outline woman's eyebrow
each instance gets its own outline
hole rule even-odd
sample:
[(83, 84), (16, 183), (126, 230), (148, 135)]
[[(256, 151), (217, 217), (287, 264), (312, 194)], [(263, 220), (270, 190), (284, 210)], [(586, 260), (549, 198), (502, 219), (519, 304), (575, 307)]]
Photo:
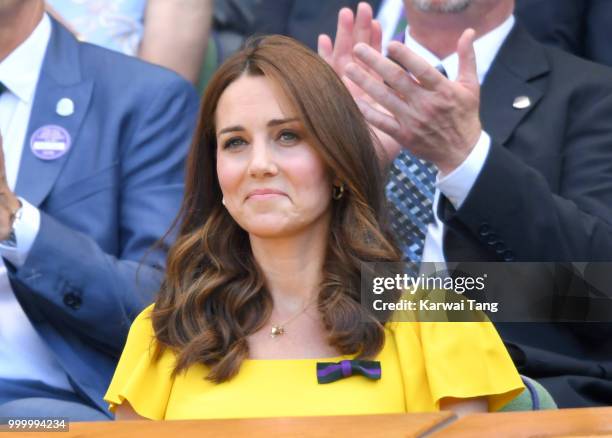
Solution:
[[(293, 117), (295, 118), (277, 119), (270, 120), (267, 124), (268, 127), (271, 127), (293, 122), (299, 121), (299, 118)], [(220, 130), (216, 135), (220, 135), (224, 133), (241, 131), (245, 131), (244, 127), (240, 125), (236, 125), (227, 127)]]
[(245, 128), (239, 125), (235, 125), (235, 126), (226, 127), (218, 132), (217, 135), (220, 135), (224, 133), (229, 132), (244, 131), (245, 129)]
[(295, 118), (278, 119), (274, 119), (269, 121), (267, 124), (268, 127), (276, 126), (292, 122), (299, 121), (299, 119), (294, 117)]

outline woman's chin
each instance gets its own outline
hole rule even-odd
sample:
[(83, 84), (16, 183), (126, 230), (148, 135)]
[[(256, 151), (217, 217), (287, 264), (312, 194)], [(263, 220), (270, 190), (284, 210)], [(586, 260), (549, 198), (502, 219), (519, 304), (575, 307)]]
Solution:
[(275, 226), (262, 226), (260, 223), (256, 226), (250, 227), (245, 230), (252, 236), (263, 239), (263, 238), (268, 239), (284, 238), (289, 237), (297, 233), (296, 231), (290, 228)]
[(291, 236), (297, 233), (302, 224), (288, 223), (287, 221), (272, 215), (264, 215), (262, 216), (253, 216), (245, 223), (241, 224), (243, 229), (246, 230), (249, 235), (260, 238), (282, 238)]

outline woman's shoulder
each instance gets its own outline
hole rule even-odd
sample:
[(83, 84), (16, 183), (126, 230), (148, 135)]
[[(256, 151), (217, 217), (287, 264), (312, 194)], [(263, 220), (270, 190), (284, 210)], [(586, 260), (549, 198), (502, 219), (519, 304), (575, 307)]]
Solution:
[(137, 316), (134, 320), (134, 324), (144, 325), (149, 324), (150, 324), (150, 319), (156, 303), (152, 303), (143, 309)]
[(153, 419), (163, 419), (174, 377), (171, 372), (174, 368), (175, 356), (169, 349), (164, 349), (160, 355), (156, 353), (157, 348), (155, 334), (151, 319), (151, 314), (155, 305), (150, 305), (141, 312), (134, 320), (129, 333), (127, 341), (109, 388), (104, 399), (109, 402), (111, 411), (126, 400), (139, 415)]
[(387, 336), (402, 336), (408, 334), (410, 334), (418, 336), (420, 333), (420, 325), (421, 323), (413, 321), (406, 321), (394, 319), (389, 321), (385, 325), (385, 331)]
[(485, 342), (495, 344), (502, 344), (499, 336), (492, 323), (487, 321), (475, 322), (419, 321), (400, 321), (394, 320), (386, 323), (385, 328), (388, 336), (400, 341), (407, 338), (412, 338), (419, 341), (419, 343), (432, 343), (435, 345), (446, 344), (450, 343), (455, 345), (460, 344), (472, 345), (475, 342)]
[(150, 338), (154, 336), (154, 331), (152, 323), (151, 317), (155, 304), (153, 303), (148, 306), (141, 311), (134, 320), (131, 326), (129, 334), (128, 339), (135, 338)]

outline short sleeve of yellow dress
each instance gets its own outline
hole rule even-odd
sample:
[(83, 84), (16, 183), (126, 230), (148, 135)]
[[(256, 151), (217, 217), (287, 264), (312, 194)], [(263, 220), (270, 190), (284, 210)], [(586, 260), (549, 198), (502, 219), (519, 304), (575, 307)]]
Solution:
[(175, 355), (167, 349), (158, 360), (153, 360), (154, 339), (149, 306), (134, 322), (125, 348), (105, 398), (112, 410), (127, 399), (138, 414), (151, 419), (195, 419), (376, 414), (434, 411), (439, 410), (439, 401), (447, 397), (457, 398), (488, 397), (490, 410), (496, 410), (511, 400), (523, 390), (522, 382), (493, 326), (489, 323), (389, 323), (386, 328), (385, 346), (375, 359), (380, 363), (381, 377), (377, 380), (354, 374), (323, 385), (317, 381), (317, 362), (336, 362), (353, 359), (349, 356), (314, 359), (262, 360), (247, 359), (242, 364), (239, 374), (230, 381), (215, 384), (205, 379), (207, 368), (203, 365), (196, 365), (172, 378)]
[(164, 419), (166, 407), (172, 388), (172, 373), (174, 365), (174, 355), (170, 352), (165, 352), (158, 360), (154, 360), (155, 344), (154, 331), (151, 323), (150, 316), (153, 306), (151, 305), (138, 315), (131, 326), (126, 344), (113, 378), (104, 399), (110, 404), (110, 410), (114, 412), (116, 406), (121, 405), (126, 399), (133, 406), (138, 414), (147, 418), (159, 420)]

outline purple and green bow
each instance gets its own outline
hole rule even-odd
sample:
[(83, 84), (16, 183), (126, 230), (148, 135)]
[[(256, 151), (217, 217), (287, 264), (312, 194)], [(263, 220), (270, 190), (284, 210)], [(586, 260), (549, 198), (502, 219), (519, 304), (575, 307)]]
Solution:
[(376, 361), (356, 360), (343, 360), (339, 362), (317, 362), (317, 379), (319, 384), (324, 384), (333, 382), (343, 378), (349, 377), (353, 375), (360, 375), (373, 380), (377, 380), (381, 378), (381, 367), (380, 362)]

